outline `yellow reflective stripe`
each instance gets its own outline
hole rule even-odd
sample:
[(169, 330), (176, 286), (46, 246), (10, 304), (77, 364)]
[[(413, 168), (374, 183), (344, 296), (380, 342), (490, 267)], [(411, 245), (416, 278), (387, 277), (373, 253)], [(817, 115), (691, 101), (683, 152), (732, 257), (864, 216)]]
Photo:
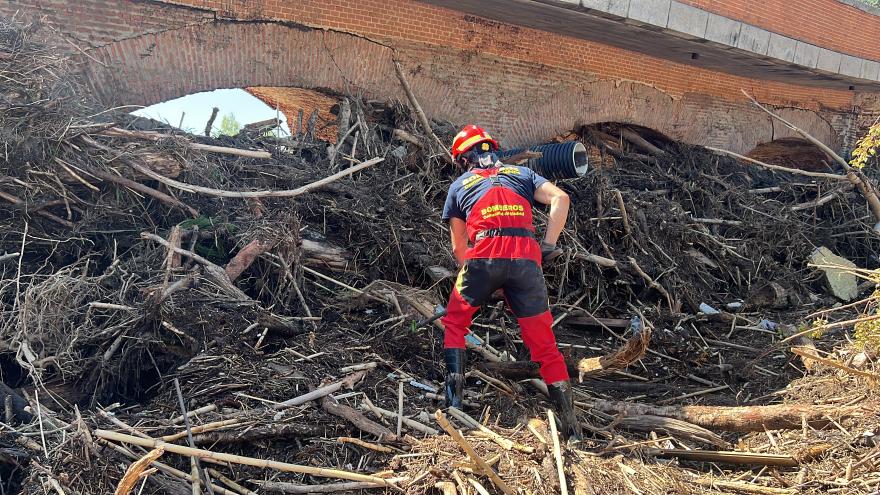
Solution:
[(456, 291), (460, 294), (464, 288), (464, 281), (465, 275), (467, 271), (467, 262), (461, 268), (458, 275), (456, 280), (455, 287)]
[(472, 146), (482, 141), (490, 140), (492, 138), (487, 135), (489, 134), (485, 134), (473, 136), (464, 141), (455, 149), (459, 152), (463, 152)]

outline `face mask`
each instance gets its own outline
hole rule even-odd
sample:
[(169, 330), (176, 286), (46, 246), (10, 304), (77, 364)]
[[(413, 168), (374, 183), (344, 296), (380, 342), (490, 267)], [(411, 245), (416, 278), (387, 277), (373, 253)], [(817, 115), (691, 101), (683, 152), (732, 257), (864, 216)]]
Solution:
[(480, 168), (491, 168), (496, 166), (499, 162), (498, 156), (493, 152), (488, 152), (475, 150), (467, 153), (463, 157), (470, 166)]

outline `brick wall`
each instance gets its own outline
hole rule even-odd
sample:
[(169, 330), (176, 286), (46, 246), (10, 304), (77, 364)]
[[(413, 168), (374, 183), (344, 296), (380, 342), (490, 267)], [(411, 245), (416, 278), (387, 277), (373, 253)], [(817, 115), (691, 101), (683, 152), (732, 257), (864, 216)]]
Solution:
[(762, 28), (822, 47), (856, 56), (880, 61), (880, 16), (835, 0), (678, 0), (684, 3), (721, 15), (739, 20)]
[(852, 123), (853, 93), (749, 79), (680, 64), (600, 44), (491, 21), (411, 1), (400, 0), (324, 1), (239, 0), (174, 2), (196, 5), (192, 8), (159, 1), (131, 0), (13, 0), (0, 5), (0, 16), (16, 10), (46, 15), (50, 23), (93, 46), (85, 63), (95, 90), (109, 104), (149, 104), (200, 91), (224, 87), (287, 86), (322, 89), (383, 99), (403, 97), (390, 62), (395, 55), (406, 65), (415, 92), (429, 115), (459, 122), (472, 121), (488, 125), (510, 145), (541, 141), (580, 124), (610, 120), (641, 124), (688, 142), (718, 145), (745, 152), (756, 144), (785, 134), (746, 102), (739, 89), (744, 88), (764, 102), (783, 107), (798, 124), (835, 146)]
[[(519, 61), (533, 62), (545, 66), (572, 69), (608, 78), (638, 81), (655, 86), (677, 97), (693, 91), (742, 102), (741, 88), (751, 90), (758, 99), (781, 105), (790, 105), (816, 109), (823, 106), (837, 108), (849, 107), (852, 103), (852, 94), (845, 91), (824, 90), (769, 81), (760, 81), (685, 65), (601, 44), (527, 28), (505, 24), (410, 0), (302, 0), (294, 3), (277, 0), (166, 0), (165, 2), (210, 9), (222, 17), (245, 20), (272, 19), (291, 21), (308, 26), (353, 33), (395, 46), (413, 42), (460, 50), (463, 62), (469, 54), (477, 51)], [(834, 0), (820, 0), (836, 4)]]

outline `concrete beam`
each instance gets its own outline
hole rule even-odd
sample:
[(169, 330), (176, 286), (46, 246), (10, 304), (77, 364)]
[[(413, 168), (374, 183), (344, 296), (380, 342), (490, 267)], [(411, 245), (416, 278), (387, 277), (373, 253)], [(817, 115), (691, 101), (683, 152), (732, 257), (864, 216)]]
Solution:
[[(785, 80), (798, 84), (840, 87), (869, 85), (874, 88), (880, 81), (880, 61), (868, 60), (812, 44), (674, 0), (422, 0), (431, 3), (504, 21), (605, 43), (667, 59), (754, 77)], [(696, 52), (701, 57), (691, 57)]]
[(748, 24), (742, 23), (739, 37), (735, 46), (740, 49), (762, 55), (767, 53), (771, 33), (765, 30)]
[(630, 7), (630, 0), (581, 0), (580, 3), (582, 7), (595, 11), (601, 14), (605, 14), (613, 17), (626, 18)]
[(823, 71), (834, 74), (839, 74), (842, 57), (841, 53), (830, 50), (821, 47), (816, 68)]
[(769, 57), (793, 63), (795, 59), (795, 54), (798, 41), (792, 38), (774, 33), (771, 33), (769, 40), (767, 52), (766, 53)]
[(628, 19), (646, 24), (655, 27), (666, 28), (668, 21), (671, 5), (671, 0), (629, 0), (629, 10), (627, 16)]
[(736, 46), (743, 24), (738, 21), (709, 12), (706, 35), (706, 39), (715, 42), (732, 47)]
[(676, 1), (672, 1), (670, 7), (669, 16), (667, 24), (668, 29), (691, 36), (697, 39), (705, 38), (707, 32), (709, 13), (704, 10), (685, 4)]
[(798, 41), (796, 49), (794, 63), (806, 67), (815, 68), (819, 59), (820, 48), (811, 44)]

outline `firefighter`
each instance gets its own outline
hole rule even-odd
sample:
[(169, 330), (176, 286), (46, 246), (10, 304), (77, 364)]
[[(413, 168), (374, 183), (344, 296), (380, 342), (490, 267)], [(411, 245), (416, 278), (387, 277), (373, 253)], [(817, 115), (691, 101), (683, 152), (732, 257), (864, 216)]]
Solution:
[[(540, 364), (540, 372), (561, 422), (563, 434), (571, 440), (581, 440), (580, 430), (572, 402), (572, 391), (564, 358), (558, 350), (551, 326), (552, 318), (541, 265), (563, 253), (555, 246), (568, 216), (569, 195), (527, 167), (504, 165), (497, 156), (498, 144), (483, 128), (470, 124), (457, 133), (450, 152), (456, 164), (467, 170), (450, 187), (441, 217), (449, 224), (453, 252), (461, 268), (447, 306), (447, 315), (441, 319), (445, 329), (444, 355), (447, 372), (445, 390), (447, 405), (460, 408), (462, 403), (466, 362), (465, 337), (469, 331), (474, 313), (496, 290), (501, 289), (508, 306), (517, 319), (532, 360)], [(550, 206), (549, 218), (543, 239), (540, 243), (536, 240), (531, 205), (536, 201)]]

